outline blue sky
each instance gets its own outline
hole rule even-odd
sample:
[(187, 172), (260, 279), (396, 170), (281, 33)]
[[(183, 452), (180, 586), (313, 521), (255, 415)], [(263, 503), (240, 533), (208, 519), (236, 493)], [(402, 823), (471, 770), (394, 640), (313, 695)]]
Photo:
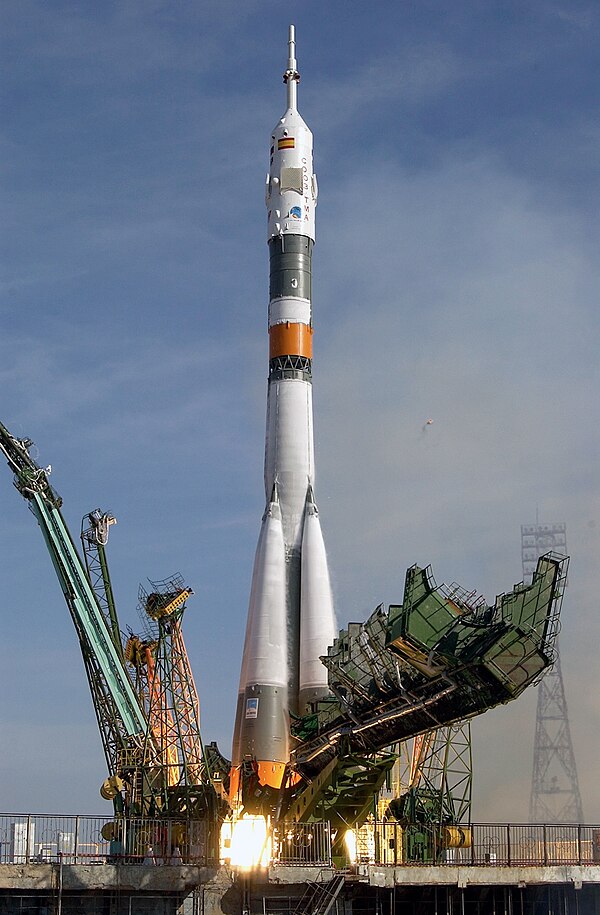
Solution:
[[(39, 2), (10, 0), (2, 4), (2, 271), (0, 306), (0, 417), (13, 433), (33, 437), (64, 501), (64, 513), (75, 536), (83, 514), (99, 505), (119, 518), (110, 538), (110, 563), (123, 623), (135, 626), (138, 582), (180, 571), (196, 593), (186, 612), (186, 638), (201, 695), (204, 737), (229, 750), (253, 556), (262, 511), (268, 271), (263, 190), (271, 128), (283, 112), (287, 25), (296, 22), (300, 71), (299, 108), (315, 135), (315, 162), (320, 186), (314, 270), (316, 495), (328, 548), (339, 623), (363, 619), (379, 602), (400, 602), (407, 566), (431, 563), (438, 581), (459, 582), (492, 598), (521, 578), (520, 525), (534, 520), (566, 521), (572, 563), (561, 637), (561, 655), (586, 818), (600, 822), (600, 800), (593, 775), (600, 751), (600, 700), (597, 688), (599, 507), (598, 476), (598, 162), (599, 8), (594, 2), (269, 2)], [(0, 492), (0, 573), (4, 635), (0, 645), (0, 809), (27, 812), (109, 812), (97, 793), (105, 766), (75, 636), (37, 528), (5, 469)], [(536, 692), (528, 696), (475, 722), (475, 817), (488, 820), (527, 819)]]

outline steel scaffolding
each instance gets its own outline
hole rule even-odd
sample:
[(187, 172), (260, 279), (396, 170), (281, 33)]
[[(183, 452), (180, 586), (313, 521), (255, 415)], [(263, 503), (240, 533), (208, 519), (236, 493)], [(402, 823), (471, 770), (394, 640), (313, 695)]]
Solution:
[[(560, 661), (558, 638), (555, 645), (556, 656), (554, 666), (541, 681), (538, 692), (529, 819), (536, 823), (583, 823), (583, 815), (575, 759), (570, 732), (567, 705)], [(538, 557), (551, 550), (566, 555), (566, 527), (565, 523), (543, 524), (521, 525), (521, 536), (523, 577), (525, 584), (531, 579)]]

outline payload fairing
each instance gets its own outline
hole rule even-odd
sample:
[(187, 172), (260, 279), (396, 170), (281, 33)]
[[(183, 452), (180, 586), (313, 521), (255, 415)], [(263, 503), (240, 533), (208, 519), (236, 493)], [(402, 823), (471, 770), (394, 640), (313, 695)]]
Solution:
[(316, 176), (313, 171), (312, 134), (297, 110), (297, 86), (299, 79), (295, 55), (295, 31), (290, 26), (288, 65), (283, 77), (287, 88), (287, 109), (272, 133), (266, 187), (270, 265), (269, 314), (269, 365), (265, 455), (265, 481), (266, 503), (254, 564), (232, 752), (232, 797), (239, 783), (239, 768), (243, 760), (251, 757), (260, 784), (279, 788), (290, 753), (289, 714), (305, 714), (310, 703), (327, 694), (327, 671), (319, 659), (334, 640), (336, 628), (326, 555), (317, 507), (314, 498), (314, 456), (312, 398), (312, 250), (315, 239)]

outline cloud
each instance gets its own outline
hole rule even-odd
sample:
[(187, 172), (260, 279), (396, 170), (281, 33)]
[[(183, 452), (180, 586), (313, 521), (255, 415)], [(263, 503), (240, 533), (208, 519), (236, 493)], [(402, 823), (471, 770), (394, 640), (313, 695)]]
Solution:
[[(62, 66), (61, 82), (65, 84), (96, 85), (100, 76), (107, 89), (121, 86), (123, 82), (148, 80), (157, 73), (189, 70), (197, 74), (215, 70), (223, 60), (223, 48), (226, 34), (236, 42), (240, 40), (244, 21), (256, 14), (258, 0), (249, 0), (242, 9), (232, 0), (214, 0), (173, 13), (171, 6), (163, 0), (133, 0), (111, 7), (76, 7), (63, 3), (50, 7), (35, 0), (23, 0), (15, 10), (6, 9), (3, 13), (3, 22), (10, 48), (17, 47), (26, 31), (29, 53), (36, 61), (36, 70), (29, 74), (29, 79), (34, 78), (50, 67)], [(190, 41), (191, 30), (202, 36), (200, 41)], [(19, 67), (24, 65), (23, 58), (16, 57), (14, 62)]]
[(468, 71), (464, 61), (459, 60), (448, 45), (431, 41), (418, 47), (406, 48), (400, 62), (397, 53), (387, 52), (333, 74), (319, 88), (318, 92), (307, 90), (307, 104), (311, 112), (311, 123), (320, 124), (326, 131), (325, 136), (345, 126), (355, 131), (360, 131), (360, 120), (371, 105), (383, 113), (391, 101), (408, 105), (417, 105), (447, 92), (450, 86), (466, 78)]

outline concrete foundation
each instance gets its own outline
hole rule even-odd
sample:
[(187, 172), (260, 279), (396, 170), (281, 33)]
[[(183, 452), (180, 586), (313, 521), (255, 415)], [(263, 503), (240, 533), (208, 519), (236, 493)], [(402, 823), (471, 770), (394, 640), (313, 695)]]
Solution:
[[(278, 867), (243, 877), (224, 867), (121, 865), (66, 865), (37, 863), (26, 865), (0, 865), (0, 915), (292, 915), (310, 882), (324, 883), (336, 873), (330, 868)], [(600, 915), (600, 865), (547, 867), (459, 866), (423, 866), (403, 867), (363, 866), (345, 875), (346, 882), (331, 912), (341, 915), (481, 915), (488, 912), (503, 915)]]

